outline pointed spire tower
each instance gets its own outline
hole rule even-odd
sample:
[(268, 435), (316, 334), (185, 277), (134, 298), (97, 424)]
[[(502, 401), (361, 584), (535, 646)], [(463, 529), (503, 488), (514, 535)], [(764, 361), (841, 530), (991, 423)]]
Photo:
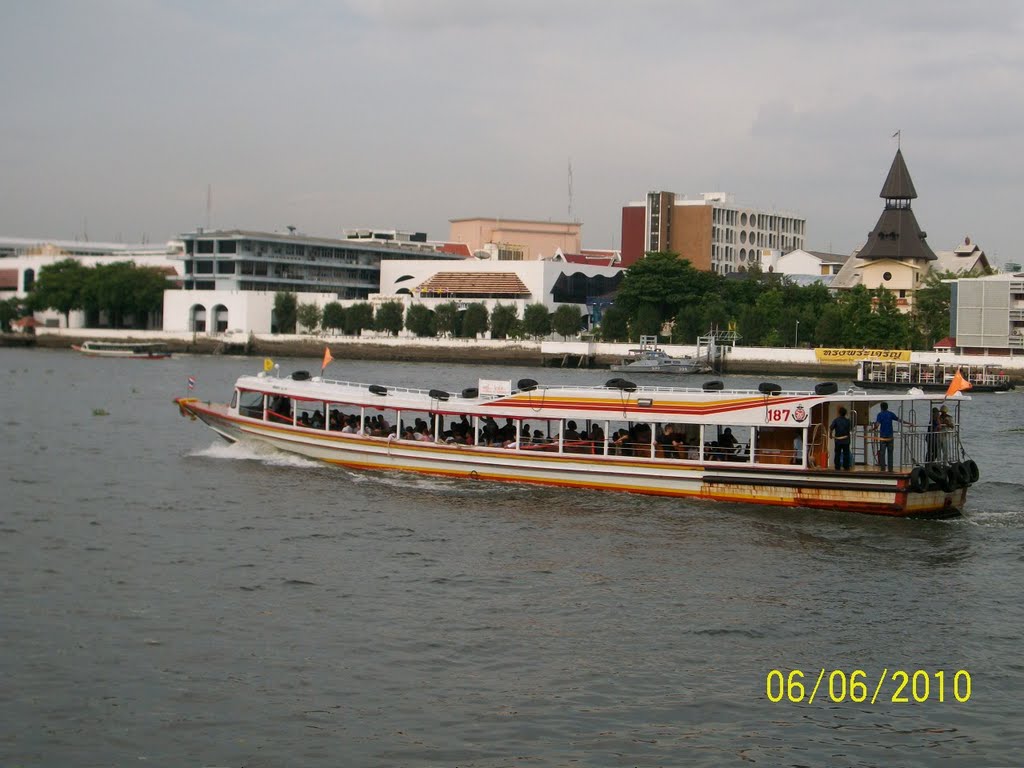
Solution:
[(898, 148), (880, 195), (885, 201), (885, 207), (874, 229), (870, 232), (866, 244), (856, 256), (864, 260), (893, 259), (901, 261), (913, 260), (934, 261), (937, 257), (926, 242), (926, 233), (921, 230), (911, 209), (911, 200), (916, 198), (917, 194), (900, 150)]

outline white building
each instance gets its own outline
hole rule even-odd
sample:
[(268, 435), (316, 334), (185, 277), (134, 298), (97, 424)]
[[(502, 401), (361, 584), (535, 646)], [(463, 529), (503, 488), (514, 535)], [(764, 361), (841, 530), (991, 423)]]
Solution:
[[(141, 267), (154, 267), (165, 271), (173, 283), (180, 277), (182, 242), (175, 241), (159, 244), (134, 244), (73, 241), (0, 237), (0, 300), (26, 297), (43, 268), (68, 259), (74, 259), (86, 267), (122, 262), (130, 262)], [(35, 318), (42, 325), (49, 327), (65, 327), (64, 314), (51, 310), (35, 312)], [(84, 327), (84, 312), (72, 311), (68, 317), (71, 328)]]
[(790, 276), (817, 277), (827, 285), (850, 256), (846, 255), (800, 249), (796, 249), (787, 253), (776, 250), (762, 249), (760, 253), (760, 265), (763, 272)]

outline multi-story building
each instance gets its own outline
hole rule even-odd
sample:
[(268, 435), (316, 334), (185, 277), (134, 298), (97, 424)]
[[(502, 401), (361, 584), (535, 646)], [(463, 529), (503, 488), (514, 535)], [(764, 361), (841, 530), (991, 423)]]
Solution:
[(276, 292), (304, 294), (304, 300), (322, 305), (330, 301), (364, 299), (380, 290), (380, 263), (390, 260), (463, 260), (466, 251), (444, 243), (428, 242), (424, 233), (400, 233), (396, 231), (351, 230), (345, 239), (313, 237), (290, 230), (284, 233), (238, 230), (196, 231), (182, 236), (183, 291), (166, 291), (164, 303), (164, 328), (169, 331), (222, 332), (233, 329), (268, 333), (273, 326), (271, 310)]
[(631, 203), (622, 208), (622, 265), (628, 266), (643, 257), (646, 252), (660, 251), (677, 253), (681, 258), (689, 260), (696, 268), (721, 274), (746, 271), (749, 267), (759, 263), (762, 250), (768, 249), (786, 252), (805, 247), (806, 220), (789, 213), (773, 212), (737, 205), (728, 193), (704, 193), (694, 198), (663, 191), (649, 193), (645, 201)]
[(958, 351), (965, 353), (1002, 354), (1020, 354), (1024, 349), (1024, 272), (1002, 273), (980, 277), (967, 277), (951, 280), (951, 298), (950, 303), (952, 346)]

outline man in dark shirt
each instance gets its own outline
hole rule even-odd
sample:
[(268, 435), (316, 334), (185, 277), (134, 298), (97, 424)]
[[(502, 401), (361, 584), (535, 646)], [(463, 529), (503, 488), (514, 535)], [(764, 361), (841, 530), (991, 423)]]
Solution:
[(832, 422), (829, 429), (829, 436), (834, 439), (834, 460), (835, 470), (851, 470), (852, 460), (850, 449), (851, 435), (851, 423), (847, 416), (847, 409), (841, 406), (838, 411), (838, 415)]

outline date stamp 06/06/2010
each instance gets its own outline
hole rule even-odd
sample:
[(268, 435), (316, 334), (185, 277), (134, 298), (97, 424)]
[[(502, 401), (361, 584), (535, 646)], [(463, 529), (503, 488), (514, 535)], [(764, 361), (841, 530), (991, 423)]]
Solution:
[(929, 701), (966, 703), (971, 698), (972, 682), (970, 673), (963, 669), (952, 671), (937, 670), (932, 672), (922, 669), (883, 669), (880, 673), (871, 675), (860, 669), (851, 670), (818, 668), (807, 673), (797, 668), (787, 672), (777, 669), (770, 670), (766, 676), (766, 695), (770, 702), (809, 703), (823, 700), (834, 703), (850, 702), (875, 704), (879, 701), (897, 704), (924, 703)]

